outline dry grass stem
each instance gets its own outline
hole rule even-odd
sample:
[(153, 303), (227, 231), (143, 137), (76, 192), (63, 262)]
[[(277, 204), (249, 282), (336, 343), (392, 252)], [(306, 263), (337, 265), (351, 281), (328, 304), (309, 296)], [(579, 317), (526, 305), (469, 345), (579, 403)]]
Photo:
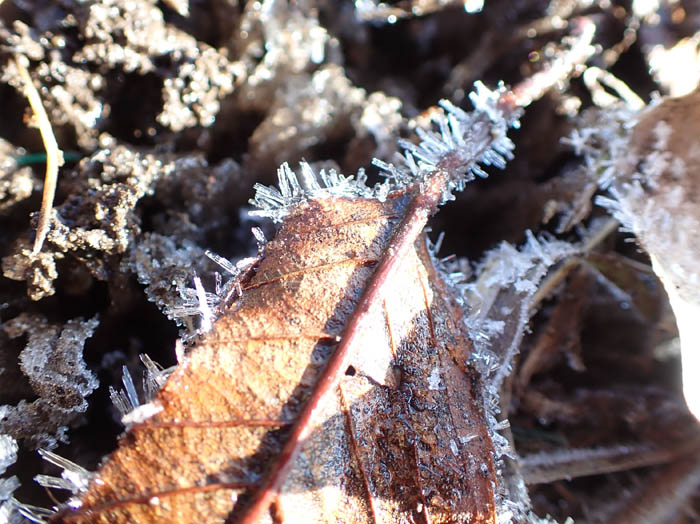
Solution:
[(46, 152), (46, 171), (39, 220), (32, 252), (36, 254), (40, 252), (49, 228), (49, 222), (57, 183), (58, 169), (64, 164), (63, 154), (57, 143), (49, 120), (38, 92), (34, 85), (26, 66), (27, 58), (18, 55), (14, 61), (24, 86), (24, 93), (29, 103), (35, 117), (35, 122), (39, 129)]

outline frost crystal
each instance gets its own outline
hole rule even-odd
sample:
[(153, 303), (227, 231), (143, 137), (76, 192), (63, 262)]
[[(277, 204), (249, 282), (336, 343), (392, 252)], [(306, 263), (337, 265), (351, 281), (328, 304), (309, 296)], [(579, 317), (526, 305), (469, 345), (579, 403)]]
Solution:
[(19, 358), (21, 370), (28, 378), (31, 386), (38, 398), (30, 403), (22, 399), (16, 406), (0, 405), (0, 430), (16, 438), (24, 438), (26, 443), (36, 447), (53, 448), (59, 441), (66, 441), (67, 424), (88, 408), (86, 399), (98, 386), (98, 379), (87, 367), (82, 357), (83, 347), (87, 338), (91, 337), (98, 324), (97, 318), (84, 321), (79, 319), (72, 320), (63, 325), (49, 324), (44, 317), (24, 313), (6, 322), (3, 327), (6, 333), (13, 339), (28, 334), (28, 341)]
[(51, 488), (67, 490), (74, 494), (78, 494), (87, 490), (89, 483), (95, 475), (75, 463), (47, 450), (39, 450), (39, 453), (44, 460), (62, 469), (60, 478), (47, 475), (36, 475), (35, 480), (42, 486)]
[(505, 134), (509, 126), (517, 127), (519, 111), (504, 108), (500, 103), (505, 88), (490, 90), (477, 81), (475, 91), (469, 95), (475, 110), (467, 113), (446, 100), (439, 102), (443, 110), (434, 112), (433, 119), (436, 131), (417, 128), (416, 132), (421, 141), (417, 144), (401, 139), (398, 144), (405, 150), (396, 165), (376, 159), (372, 162), (381, 170), (387, 181), (372, 188), (366, 186), (366, 176), (361, 169), (356, 176), (344, 176), (331, 169), (327, 171), (322, 169), (317, 175), (307, 163), (301, 162), (299, 177), (285, 162), (278, 170), (278, 188), (255, 184), (256, 195), (250, 202), (257, 209), (250, 214), (269, 218), (280, 223), (289, 213), (293, 207), (306, 200), (333, 196), (355, 198), (359, 197), (385, 199), (389, 192), (424, 183), (435, 172), (448, 172), (449, 182), (442, 202), (453, 199), (452, 192), (462, 190), (467, 182), (473, 179), (475, 175), (485, 177), (486, 173), (479, 165), (493, 166), (502, 169), (508, 160), (512, 158), (514, 145)]
[(154, 361), (146, 354), (140, 355), (140, 359), (146, 369), (143, 380), (143, 389), (146, 400), (150, 402), (154, 398), (156, 394), (162, 387), (174, 369), (174, 367), (165, 369)]
[(122, 366), (122, 382), (125, 389), (118, 391), (110, 385), (109, 391), (112, 402), (123, 417), (140, 405), (138, 397), (131, 374), (126, 366)]
[(139, 406), (127, 414), (122, 417), (121, 422), (127, 427), (136, 424), (142, 423), (157, 414), (163, 411), (163, 407), (157, 404), (150, 402)]
[(130, 251), (128, 258), (122, 265), (135, 273), (140, 283), (146, 285), (145, 291), (148, 298), (162, 309), (166, 316), (191, 332), (196, 331), (194, 324), (200, 313), (197, 294), (192, 285), (192, 272), (202, 273), (213, 269), (213, 265), (205, 255), (205, 251), (189, 240), (177, 242), (170, 237), (148, 232)]
[[(8, 501), (10, 501), (13, 493), (20, 485), (19, 481), (16, 476), (12, 476), (12, 477), (0, 479), (0, 499), (3, 503), (3, 509), (6, 504), (10, 505), (12, 503)], [(0, 515), (6, 514), (1, 508), (0, 510)]]
[(9, 522), (26, 522), (24, 519), (37, 524), (44, 524), (48, 522), (52, 516), (53, 518), (55, 511), (27, 504), (23, 504), (12, 498), (13, 507), (13, 513), (10, 517), (18, 520), (12, 520)]
[[(16, 511), (17, 506), (17, 502), (12, 496), (15, 490), (21, 485), (16, 475), (6, 478), (0, 478), (0, 523), (19, 523), (21, 519)], [(17, 458), (18, 447), (15, 439), (8, 435), (0, 434), (0, 474), (4, 474), (7, 468), (15, 462)]]
[(140, 400), (131, 374), (125, 365), (122, 369), (122, 377), (123, 389), (118, 391), (110, 386), (109, 391), (112, 402), (121, 415), (121, 421), (126, 427), (142, 422), (163, 410), (162, 406), (151, 402), (164, 383), (175, 368), (164, 369), (152, 360), (148, 355), (142, 354), (140, 358), (145, 368), (142, 388), (144, 395), (144, 402)]
[(206, 293), (199, 277), (194, 275), (193, 279), (198, 305), (199, 313), (201, 317), (200, 331), (205, 333), (211, 330), (213, 325), (213, 318), (214, 316), (209, 301), (210, 300)]
[(509, 126), (518, 127), (519, 112), (504, 109), (499, 103), (505, 90), (503, 86), (496, 90), (490, 90), (478, 81), (469, 97), (475, 110), (467, 113), (446, 100), (441, 100), (440, 105), (444, 111), (433, 113), (433, 122), (438, 131), (417, 129), (416, 133), (421, 140), (417, 145), (404, 140), (398, 142), (404, 150), (404, 156), (399, 158), (399, 166), (376, 160), (374, 162), (392, 182), (392, 188), (399, 188), (421, 182), (437, 171), (447, 171), (450, 176), (448, 191), (443, 200), (452, 199), (451, 191), (461, 191), (466, 183), (476, 176), (488, 176), (478, 164), (489, 165), (502, 169), (507, 161), (512, 158), (513, 142), (505, 135)]
[(8, 467), (16, 461), (18, 448), (16, 441), (11, 436), (4, 434), (0, 434), (0, 474), (4, 473)]
[(373, 198), (378, 196), (382, 190), (378, 187), (372, 190), (366, 186), (366, 176), (362, 170), (355, 176), (343, 176), (333, 169), (327, 170), (321, 169), (317, 176), (309, 164), (302, 162), (300, 166), (302, 183), (286, 162), (278, 168), (278, 185), (279, 189), (258, 184), (254, 186), (256, 192), (254, 198), (249, 202), (258, 209), (250, 212), (252, 216), (268, 217), (275, 222), (281, 222), (289, 213), (293, 207), (306, 200), (333, 196), (354, 198), (359, 197)]
[[(209, 330), (218, 313), (218, 309), (222, 301), (228, 301), (237, 291), (239, 278), (256, 259), (252, 258), (244, 258), (235, 264), (209, 251), (205, 251), (191, 241), (185, 240), (177, 242), (170, 237), (148, 232), (131, 251), (123, 266), (135, 272), (140, 283), (145, 284), (147, 297), (162, 309), (165, 315), (179, 325), (185, 328), (181, 334), (186, 341)], [(194, 275), (213, 274), (217, 285), (213, 293), (206, 291), (201, 281)], [(217, 266), (223, 270), (224, 276), (216, 272)]]
[[(16, 462), (18, 447), (16, 441), (9, 435), (2, 434), (0, 437), (0, 474), (4, 474), (7, 468)], [(17, 477), (13, 476), (8, 478), (0, 478), (0, 504), (0, 517), (9, 514), (9, 509), (5, 508), (13, 493), (20, 485)]]

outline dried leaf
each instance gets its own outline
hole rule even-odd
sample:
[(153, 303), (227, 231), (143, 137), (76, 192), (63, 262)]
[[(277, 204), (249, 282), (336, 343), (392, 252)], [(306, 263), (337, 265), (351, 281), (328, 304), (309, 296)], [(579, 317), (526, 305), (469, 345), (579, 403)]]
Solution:
[[(256, 213), (283, 223), (275, 239), (265, 246), (259, 265), (235, 284), (243, 289), (241, 300), (229, 307), (152, 400), (124, 418), (131, 428), (71, 511), (63, 510), (51, 522), (156, 522), (233, 521), (250, 524), (260, 520), (278, 522), (440, 522), (495, 523), (499, 480), (494, 458), (504, 448), (495, 449), (489, 433), (503, 427), (481, 408), (491, 406), (517, 348), (525, 322), (516, 323), (514, 340), (503, 353), (503, 363), (488, 383), (490, 392), (482, 399), (477, 373), (467, 365), (472, 345), (466, 330), (464, 301), (436, 269), (421, 233), (429, 217), (474, 175), (487, 175), (476, 162), (502, 167), (512, 155), (512, 142), (504, 135), (509, 125), (516, 125), (520, 111), (589, 56), (593, 25), (581, 22), (581, 39), (565, 59), (511, 90), (490, 91), (480, 84), (470, 97), (476, 109), (471, 115), (445, 101), (433, 120), (439, 132), (418, 129), (421, 143), (399, 142), (406, 151), (401, 166), (375, 161), (390, 180), (371, 190), (364, 185), (364, 174), (347, 178), (332, 171), (319, 173), (322, 186), (308, 165), (301, 165), (302, 184), (286, 164), (279, 170), (280, 190), (257, 186)], [(532, 260), (555, 261), (531, 235), (531, 253), (504, 277), (516, 281), (517, 293), (529, 297), (535, 292), (541, 265)], [(210, 308), (200, 281), (194, 281), (204, 325), (209, 324)], [(527, 307), (516, 316), (527, 320)]]
[[(264, 258), (246, 287), (241, 301), (216, 322), (214, 330), (195, 348), (152, 403), (163, 411), (133, 427), (85, 493), (80, 511), (53, 520), (68, 522), (173, 522), (216, 521), (240, 514), (251, 491), (286, 440), (286, 424), (296, 418), (384, 251), (412, 196), (404, 192), (386, 200), (333, 198), (303, 203), (286, 219), (276, 238), (267, 244)], [(479, 412), (473, 372), (465, 367), (471, 346), (459, 320), (459, 310), (448, 288), (443, 284), (421, 238), (395, 271), (383, 301), (374, 306), (357, 347), (362, 348), (334, 394), (328, 397), (310, 423), (299, 460), (295, 464), (274, 506), (275, 521), (289, 522), (421, 522), (495, 522), (493, 447)]]
[[(471, 347), (458, 298), (442, 283), (420, 233), (435, 208), (477, 171), (477, 160), (503, 166), (513, 146), (504, 133), (520, 112), (509, 95), (480, 87), (473, 98), (478, 110), (470, 115), (445, 103), (449, 116), (436, 116), (440, 134), (424, 131), (419, 146), (409, 144), (404, 167), (381, 163), (394, 182), (369, 190), (362, 179), (321, 172), (322, 187), (308, 165), (301, 166), (304, 189), (286, 164), (279, 171), (280, 191), (258, 186), (255, 201), (260, 213), (283, 223), (275, 239), (266, 245), (260, 264), (236, 284), (243, 287), (242, 299), (228, 309), (151, 402), (128, 415), (131, 430), (85, 491), (77, 511), (59, 513), (54, 522), (178, 522), (235, 520), (251, 524), (266, 515), (277, 521), (314, 521), (373, 522), (377, 521), (496, 522), (494, 450), (472, 385), (477, 377), (466, 365)], [(204, 318), (212, 315), (201, 283), (195, 282)]]
[[(696, 204), (700, 198), (700, 158), (697, 153), (698, 142), (698, 115), (700, 115), (700, 87), (684, 97), (669, 98), (640, 112), (629, 138), (618, 141), (618, 146), (612, 149), (613, 164), (607, 181), (613, 198), (600, 198), (601, 203), (610, 209), (617, 219), (634, 232), (640, 243), (651, 257), (654, 270), (664, 284), (678, 325), (683, 363), (683, 390), (690, 410), (700, 419), (700, 391), (695, 376), (700, 358), (697, 350), (700, 334), (697, 329), (697, 318), (700, 312), (700, 215)], [(613, 150), (622, 146), (623, 152)]]

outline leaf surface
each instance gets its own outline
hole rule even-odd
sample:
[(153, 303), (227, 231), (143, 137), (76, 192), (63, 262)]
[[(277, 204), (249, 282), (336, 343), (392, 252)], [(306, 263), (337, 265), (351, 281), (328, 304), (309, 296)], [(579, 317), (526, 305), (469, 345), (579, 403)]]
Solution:
[[(263, 258), (244, 288), (243, 297), (219, 318), (203, 341), (194, 347), (152, 402), (160, 412), (130, 429), (83, 496), (80, 510), (58, 514), (54, 522), (239, 522), (250, 499), (285, 444), (291, 424), (299, 414), (380, 261), (389, 254), (387, 246), (415, 195), (412, 190), (393, 192), (384, 203), (376, 199), (327, 198), (305, 201), (293, 209), (275, 238), (266, 245)], [(372, 304), (347, 363), (347, 371), (308, 422), (300, 452), (263, 522), (495, 522), (493, 449), (479, 409), (479, 393), (473, 373), (466, 365), (471, 346), (460, 319), (464, 314), (434, 265), (422, 236), (392, 271), (381, 297)]]

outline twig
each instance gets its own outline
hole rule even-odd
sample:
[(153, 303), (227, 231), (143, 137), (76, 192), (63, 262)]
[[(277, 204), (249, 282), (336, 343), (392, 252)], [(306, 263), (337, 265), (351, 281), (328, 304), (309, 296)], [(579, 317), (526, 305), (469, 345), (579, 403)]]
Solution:
[(566, 449), (537, 453), (521, 457), (520, 461), (521, 471), (526, 484), (550, 483), (554, 481), (615, 472), (667, 463), (683, 457), (687, 459), (693, 459), (697, 456), (698, 448), (697, 438), (690, 441), (662, 448), (657, 448), (646, 445), (621, 445), (589, 449)]
[(14, 62), (23, 84), (23, 91), (34, 114), (35, 120), (40, 132), (46, 152), (46, 171), (39, 219), (32, 254), (36, 255), (40, 252), (48, 232), (50, 219), (56, 188), (59, 167), (63, 165), (64, 161), (63, 154), (58, 145), (52, 130), (51, 124), (41, 101), (40, 96), (33, 83), (27, 68), (27, 58), (18, 54)]
[[(583, 76), (584, 83), (591, 93), (594, 103), (598, 106), (604, 108), (617, 103), (621, 99), (632, 109), (638, 111), (645, 107), (644, 101), (631, 89), (621, 80), (611, 73), (600, 68), (596, 67), (588, 67)], [(609, 93), (605, 90), (604, 85), (612, 89), (617, 92), (619, 98)]]
[(595, 48), (591, 45), (596, 29), (595, 25), (591, 19), (584, 17), (571, 20), (571, 24), (579, 34), (568, 52), (563, 53), (557, 57), (542, 70), (513, 88), (512, 92), (516, 104), (520, 107), (525, 107), (535, 100), (539, 99), (550, 88), (568, 77), (575, 71), (576, 67), (586, 62), (595, 52)]

